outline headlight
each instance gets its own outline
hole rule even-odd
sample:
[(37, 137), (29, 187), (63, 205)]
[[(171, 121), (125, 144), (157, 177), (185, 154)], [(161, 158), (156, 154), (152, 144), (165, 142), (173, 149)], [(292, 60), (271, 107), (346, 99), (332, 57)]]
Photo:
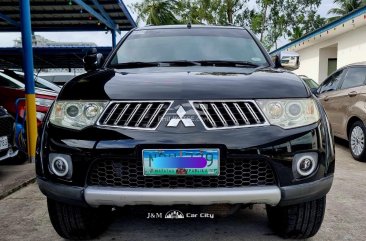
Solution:
[(272, 125), (276, 125), (286, 129), (288, 129), (308, 125), (317, 122), (319, 119), (319, 112), (315, 102), (313, 99), (273, 99), (271, 100), (258, 100), (257, 102), (264, 113), (268, 120)]
[(52, 104), (54, 100), (49, 99), (37, 98), (36, 99), (36, 105), (39, 106), (50, 107)]
[(73, 129), (80, 130), (88, 126), (94, 125), (108, 103), (109, 102), (87, 101), (56, 101), (52, 109), (50, 118), (50, 122), (55, 125), (59, 126)]

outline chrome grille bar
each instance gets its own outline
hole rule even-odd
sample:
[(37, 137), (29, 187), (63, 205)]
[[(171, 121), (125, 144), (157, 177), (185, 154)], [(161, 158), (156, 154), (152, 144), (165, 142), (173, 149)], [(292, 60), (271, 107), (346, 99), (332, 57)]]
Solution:
[(213, 108), (216, 114), (219, 118), (223, 124), (224, 126), (228, 126), (228, 125), (225, 119), (222, 115), (217, 106), (215, 105), (217, 104), (211, 103), (211, 105)]
[(258, 117), (250, 105), (250, 104), (247, 103), (245, 104), (248, 109), (252, 115), (254, 119), (255, 119), (257, 123), (260, 123), (260, 121)]
[(215, 122), (210, 114), (204, 104), (200, 104), (200, 107), (201, 109), (204, 113), (210, 122), (212, 126), (216, 127), (217, 126)]
[(111, 101), (97, 122), (97, 125), (101, 126), (122, 128), (129, 129), (138, 129), (155, 130), (163, 119), (168, 110), (173, 102), (174, 101)]
[(202, 123), (207, 130), (221, 129), (250, 127), (257, 126), (265, 126), (269, 125), (269, 123), (260, 109), (254, 100), (197, 100), (195, 101), (190, 101), (191, 104)]
[(240, 125), (239, 124), (238, 120), (236, 118), (232, 112), (229, 107), (226, 103), (223, 103), (223, 105), (225, 109), (236, 126)]
[(143, 113), (141, 115), (137, 122), (136, 121), (135, 127), (138, 127), (142, 121), (145, 117), (148, 112), (152, 106), (152, 104), (149, 104), (145, 109)]
[(114, 125), (117, 125), (122, 118), (123, 116), (126, 112), (130, 105), (131, 104), (127, 104), (123, 109), (121, 113), (119, 115), (114, 123)]
[(237, 103), (234, 103), (234, 105), (236, 109), (239, 113), (247, 125), (251, 124), (250, 123), (247, 117), (240, 107)]
[(148, 122), (146, 126), (148, 128), (149, 128), (157, 116), (158, 114), (161, 110), (164, 105), (162, 104), (161, 103), (155, 111), (153, 115)]
[(130, 115), (126, 122), (125, 122), (124, 126), (127, 126), (133, 118), (138, 110), (141, 106), (141, 104), (137, 104), (137, 105), (133, 111)]
[(116, 110), (119, 106), (119, 104), (118, 104), (114, 106), (112, 110), (111, 110), (109, 114), (103, 123), (104, 124), (108, 123), (108, 122)]

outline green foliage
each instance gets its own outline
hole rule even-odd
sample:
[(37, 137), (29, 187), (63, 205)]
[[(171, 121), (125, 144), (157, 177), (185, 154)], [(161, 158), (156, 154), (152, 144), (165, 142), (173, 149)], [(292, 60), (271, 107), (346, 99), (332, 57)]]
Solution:
[(321, 0), (256, 0), (257, 6), (256, 10), (249, 10), (241, 12), (241, 17), (237, 18), (236, 24), (249, 27), (254, 33), (258, 35), (261, 41), (265, 46), (269, 50), (277, 47), (277, 43), (280, 38), (287, 38), (294, 39), (302, 36), (306, 33), (315, 29), (326, 22), (315, 12), (320, 4)]
[(282, 38), (296, 39), (311, 31), (321, 26), (326, 22), (316, 12), (321, 0), (256, 0), (256, 7), (250, 10), (247, 5), (248, 0), (145, 0), (141, 3), (133, 4), (133, 8), (138, 14), (139, 18), (149, 24), (159, 25), (170, 24), (204, 23), (218, 25), (222, 25), (233, 24), (248, 27), (257, 35), (268, 50), (277, 47), (278, 40)]
[(338, 7), (337, 8), (333, 8), (328, 11), (328, 14), (334, 15), (332, 17), (328, 18), (328, 21), (331, 22), (343, 16), (348, 14), (353, 11), (361, 7), (366, 6), (366, 0), (334, 0), (334, 3), (338, 5)]
[(137, 23), (142, 19), (148, 24), (159, 25), (176, 24), (179, 22), (175, 16), (176, 7), (177, 1), (175, 0), (145, 0), (141, 3), (136, 3), (132, 5), (134, 11), (138, 12), (139, 15)]

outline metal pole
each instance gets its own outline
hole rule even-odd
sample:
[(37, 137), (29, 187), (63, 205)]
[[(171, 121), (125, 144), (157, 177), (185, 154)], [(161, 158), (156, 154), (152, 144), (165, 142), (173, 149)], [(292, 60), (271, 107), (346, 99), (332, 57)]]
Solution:
[(112, 29), (111, 31), (112, 35), (112, 48), (114, 49), (116, 46), (116, 30)]
[(30, 0), (20, 0), (20, 12), (21, 28), (22, 36), (23, 58), (23, 69), (25, 77), (25, 88), (26, 106), (27, 114), (26, 118), (27, 136), (27, 142), (28, 154), (30, 162), (34, 162), (35, 160), (37, 133), (36, 105), (35, 102), (34, 70), (33, 63), (32, 36), (31, 23)]

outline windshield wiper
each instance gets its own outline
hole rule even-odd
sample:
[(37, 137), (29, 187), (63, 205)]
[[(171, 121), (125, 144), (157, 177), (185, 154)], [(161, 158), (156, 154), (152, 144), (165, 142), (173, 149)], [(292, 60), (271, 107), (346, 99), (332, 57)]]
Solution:
[(110, 67), (118, 69), (121, 68), (138, 68), (151, 67), (155, 67), (159, 66), (159, 63), (157, 62), (127, 62), (123, 63), (119, 63), (110, 65)]
[(114, 64), (109, 67), (116, 68), (135, 68), (154, 67), (158, 67), (185, 66), (207, 66), (240, 67), (253, 67), (257, 68), (263, 66), (252, 62), (246, 61), (242, 61), (220, 60), (201, 60), (197, 61), (181, 60), (172, 60), (174, 61), (170, 61), (148, 62), (129, 62)]
[(170, 66), (200, 66), (201, 64), (195, 61), (183, 60), (175, 60), (173, 61), (163, 61), (159, 62), (163, 65), (164, 64), (166, 64)]
[(181, 66), (195, 66), (202, 65), (199, 63), (194, 61), (182, 60), (177, 60), (173, 61), (169, 61), (149, 62), (129, 62), (114, 64), (109, 67), (116, 68), (135, 68), (154, 67), (162, 67)]
[(198, 61), (194, 61), (198, 63), (199, 63), (203, 66), (220, 66), (237, 67), (260, 67), (261, 65), (248, 61), (241, 61), (223, 60), (202, 60)]

